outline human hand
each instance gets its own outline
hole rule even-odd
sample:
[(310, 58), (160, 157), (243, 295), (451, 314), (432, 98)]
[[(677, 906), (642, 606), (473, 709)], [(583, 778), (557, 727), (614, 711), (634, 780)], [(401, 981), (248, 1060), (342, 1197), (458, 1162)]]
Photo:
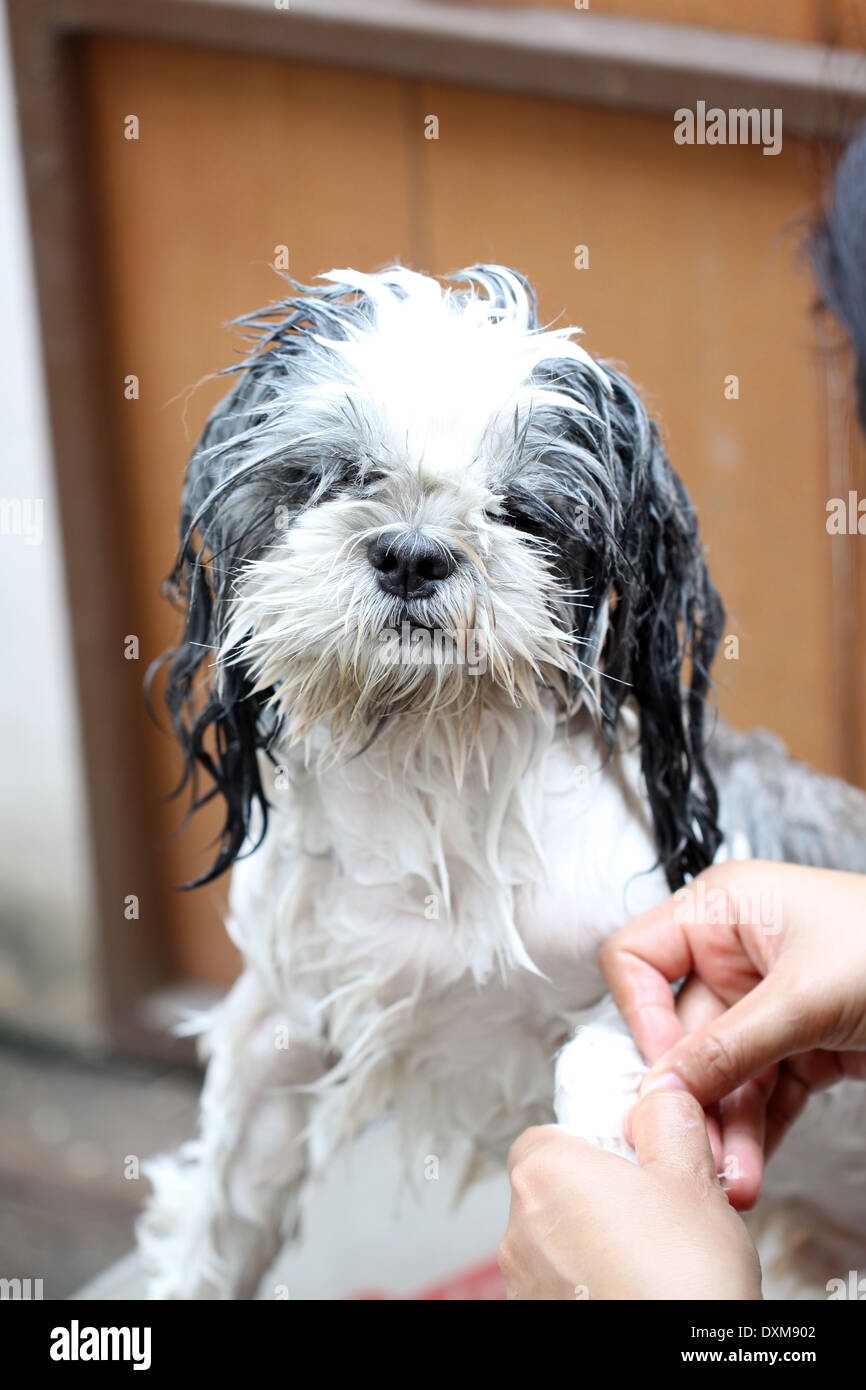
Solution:
[(639, 1102), (632, 1113), (631, 1129), (639, 1164), (604, 1151), (551, 1125), (528, 1130), (515, 1142), (508, 1156), (512, 1195), (509, 1224), (498, 1254), (510, 1299), (569, 1300), (761, 1299), (760, 1268), (756, 1252), (744, 1225), (720, 1187), (700, 1105), (687, 1091), (655, 1091)]
[[(866, 1078), (866, 876), (761, 861), (727, 862), (713, 866), (686, 888), (622, 929), (604, 945), (598, 958), (613, 996), (651, 1068), (640, 1089), (684, 1087), (709, 1109), (721, 1138), (717, 1160), (725, 1165), (728, 1197), (740, 1210), (751, 1206), (759, 1196), (764, 1163), (814, 1091), (829, 1086), (844, 1076)], [(670, 984), (688, 976), (676, 1000)]]

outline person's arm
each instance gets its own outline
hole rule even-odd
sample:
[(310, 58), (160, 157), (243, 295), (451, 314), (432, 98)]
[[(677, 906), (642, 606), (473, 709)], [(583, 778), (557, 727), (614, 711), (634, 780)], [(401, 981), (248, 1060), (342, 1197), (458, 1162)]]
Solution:
[(758, 1256), (744, 1225), (720, 1187), (700, 1105), (689, 1093), (656, 1091), (640, 1101), (633, 1112), (632, 1133), (638, 1157), (637, 1165), (549, 1126), (527, 1130), (512, 1147), (509, 1158), (512, 1195), (509, 1225), (498, 1254), (511, 1299), (562, 1300), (756, 1300), (762, 1297)]
[[(657, 1087), (686, 1089), (708, 1108), (721, 1101), (722, 1156), (730, 1171), (729, 1196), (741, 1209), (752, 1204), (759, 1194), (764, 1161), (802, 1109), (810, 1093), (844, 1077), (866, 1077), (866, 876), (751, 860), (714, 865), (692, 885), (622, 929), (604, 945), (598, 957), (615, 1000), (651, 1068), (640, 1094)], [(689, 979), (676, 999), (670, 986), (683, 976)]]

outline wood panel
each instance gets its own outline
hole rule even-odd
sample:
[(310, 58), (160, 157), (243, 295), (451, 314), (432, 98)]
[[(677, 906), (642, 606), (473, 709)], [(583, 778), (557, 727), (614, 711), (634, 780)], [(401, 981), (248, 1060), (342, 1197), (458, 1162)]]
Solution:
[(866, 0), (821, 0), (821, 39), (826, 42), (853, 49), (866, 49)]

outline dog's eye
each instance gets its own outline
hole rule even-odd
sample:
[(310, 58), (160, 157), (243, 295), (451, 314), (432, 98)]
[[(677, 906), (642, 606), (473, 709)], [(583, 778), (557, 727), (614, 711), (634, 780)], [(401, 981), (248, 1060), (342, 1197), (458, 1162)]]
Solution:
[(537, 538), (543, 538), (545, 534), (544, 528), (537, 517), (533, 517), (524, 510), (510, 503), (506, 503), (500, 512), (491, 518), (510, 526), (514, 529)]
[(364, 488), (376, 487), (382, 484), (385, 480), (385, 474), (383, 470), (368, 466), (366, 467), (361, 466), (358, 470), (357, 475), (357, 479), (358, 485)]

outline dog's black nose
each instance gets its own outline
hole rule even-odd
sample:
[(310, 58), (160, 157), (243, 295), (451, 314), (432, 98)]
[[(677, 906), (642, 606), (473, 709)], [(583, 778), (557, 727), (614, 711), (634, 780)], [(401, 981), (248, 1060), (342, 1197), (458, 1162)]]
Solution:
[(428, 597), (434, 590), (437, 583), (450, 575), (455, 569), (455, 561), (447, 548), (418, 530), (399, 532), (386, 532), (369, 543), (367, 553), (370, 564), (376, 570), (380, 587), (387, 593), (407, 599)]

